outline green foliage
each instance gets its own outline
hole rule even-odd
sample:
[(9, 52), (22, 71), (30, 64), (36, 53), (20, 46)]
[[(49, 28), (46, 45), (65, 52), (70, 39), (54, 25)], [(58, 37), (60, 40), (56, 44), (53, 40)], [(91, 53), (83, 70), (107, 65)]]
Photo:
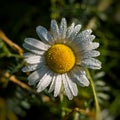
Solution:
[[(119, 54), (120, 50), (120, 36), (119, 32), (120, 24), (120, 1), (116, 0), (80, 0), (82, 1), (74, 0), (52, 0), (48, 1), (43, 0), (31, 1), (23, 1), (25, 0), (17, 1), (13, 0), (12, 2), (7, 0), (0, 0), (0, 28), (12, 41), (14, 43), (22, 47), (23, 41), (25, 37), (29, 36), (37, 38), (35, 31), (35, 26), (41, 25), (45, 26), (49, 29), (50, 20), (54, 18), (59, 21), (62, 17), (66, 17), (68, 25), (73, 21), (76, 23), (81, 23), (83, 27), (82, 29), (88, 28), (92, 28), (93, 32), (96, 36), (96, 41), (100, 42), (99, 52), (100, 50), (101, 54), (99, 58), (102, 62), (102, 71), (91, 71), (97, 95), (99, 101), (103, 116), (103, 120), (116, 120), (120, 119), (120, 110), (119, 112), (120, 104), (120, 81), (119, 77), (120, 65), (119, 66), (120, 56)], [(94, 120), (95, 114), (94, 96), (90, 86), (86, 88), (79, 87), (79, 94), (70, 102), (65, 96), (62, 102), (60, 102), (61, 98), (54, 98), (52, 95), (45, 91), (39, 94), (35, 92), (35, 88), (29, 87), (27, 84), (27, 77), (29, 73), (26, 74), (21, 71), (22, 68), (25, 64), (24, 60), (21, 56), (16, 49), (14, 49), (2, 39), (0, 34), (0, 120), (22, 120), (33, 119), (37, 120), (41, 119), (46, 120), (61, 120)], [(13, 76), (15, 76), (15, 82)]]

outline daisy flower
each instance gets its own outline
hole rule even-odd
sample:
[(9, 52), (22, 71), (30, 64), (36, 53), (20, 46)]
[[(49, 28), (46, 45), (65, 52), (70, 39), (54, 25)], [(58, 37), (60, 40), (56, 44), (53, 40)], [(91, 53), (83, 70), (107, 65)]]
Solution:
[(101, 62), (98, 60), (94, 58), (100, 55), (99, 51), (94, 50), (99, 47), (99, 43), (92, 41), (96, 37), (93, 35), (91, 35), (92, 31), (91, 29), (85, 30), (81, 32), (80, 33), (81, 25), (79, 24), (75, 25), (75, 23), (73, 23), (68, 27), (67, 28), (67, 23), (65, 18), (62, 18), (62, 19), (59, 26), (58, 25), (56, 21), (57, 20), (51, 20), (51, 30), (49, 33), (45, 27), (39, 26), (36, 29), (37, 35), (39, 36), (40, 40), (39, 40), (32, 38), (25, 38), (24, 42), (23, 47), (29, 51), (30, 52), (24, 53), (25, 61), (29, 64), (21, 70), (24, 72), (33, 71), (28, 77), (28, 84), (31, 85), (36, 85), (37, 87), (37, 92), (41, 92), (49, 86), (49, 88), (48, 92), (53, 92), (54, 90), (54, 97), (58, 96), (59, 95), (61, 91), (61, 87), (64, 88), (64, 92), (66, 95), (70, 100), (75, 96), (77, 96), (78, 93), (77, 84), (83, 87), (88, 86), (89, 84), (84, 68), (99, 69), (101, 68)]

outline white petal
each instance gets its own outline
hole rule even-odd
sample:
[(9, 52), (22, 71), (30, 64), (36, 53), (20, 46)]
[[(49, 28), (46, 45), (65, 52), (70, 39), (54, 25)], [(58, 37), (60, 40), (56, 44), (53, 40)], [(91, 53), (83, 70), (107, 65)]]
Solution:
[(29, 52), (25, 53), (24, 52), (23, 57), (25, 57), (26, 58), (31, 57), (35, 55), (36, 55), (36, 54)]
[[(72, 78), (74, 73), (79, 73), (79, 75), (86, 75), (85, 70), (81, 67), (77, 65), (75, 66), (74, 67), (68, 74), (69, 77)], [(75, 82), (75, 81), (74, 80), (74, 82)]]
[(41, 92), (42, 91), (47, 87), (48, 87), (48, 86), (51, 82), (53, 76), (53, 72), (49, 71), (46, 73), (45, 74), (40, 80), (40, 81), (37, 86), (37, 92)]
[(81, 44), (81, 42), (92, 42), (95, 38), (95, 36), (93, 35), (88, 35), (90, 36), (85, 36), (77, 37), (74, 42), (77, 42), (77, 44)]
[(84, 70), (84, 69), (81, 68), (76, 66), (71, 72), (69, 72), (68, 76), (75, 82), (77, 82), (80, 86), (85, 87), (83, 86), (88, 86), (89, 84), (89, 82), (86, 76), (86, 74)]
[(83, 43), (79, 44), (81, 52), (82, 51), (88, 51), (93, 50), (99, 47), (99, 43), (95, 42), (81, 42)]
[(40, 41), (33, 38), (25, 38), (24, 42), (25, 40), (25, 44), (26, 43), (38, 49), (43, 50), (47, 50), (50, 46)]
[(24, 72), (30, 72), (35, 70), (41, 67), (43, 65), (41, 64), (45, 64), (42, 62), (38, 64), (33, 64), (26, 66), (21, 70)]
[(87, 67), (93, 69), (100, 69), (101, 67), (101, 62), (98, 60), (94, 58), (90, 58), (88, 59), (83, 59), (81, 62), (81, 66)]
[(55, 89), (55, 85), (56, 77), (57, 77), (55, 72), (52, 79), (52, 83), (51, 84), (48, 92), (50, 93), (51, 92)]
[(64, 74), (62, 76), (64, 88), (65, 90), (65, 92), (69, 99), (72, 100), (73, 99), (73, 95), (69, 87), (68, 83)]
[(54, 97), (58, 96), (58, 94), (59, 94), (61, 89), (62, 81), (61, 75), (58, 74), (55, 81), (55, 88), (54, 93)]
[(53, 39), (50, 34), (47, 30), (47, 29), (41, 26), (37, 26), (39, 27), (36, 27), (36, 31), (39, 37), (43, 42), (48, 44), (52, 44), (53, 40)]
[(41, 67), (37, 70), (32, 73), (28, 76), (28, 83), (29, 85), (33, 85), (37, 83), (39, 80), (40, 79), (41, 79), (48, 70), (46, 67), (47, 66), (43, 66)]
[(78, 36), (75, 35), (77, 35), (81, 28), (81, 25), (79, 24), (77, 25), (76, 25), (74, 29), (73, 30), (73, 31), (68, 39), (73, 40)]
[(25, 43), (23, 45), (24, 48), (32, 52), (33, 53), (40, 55), (41, 55), (46, 51), (42, 51), (32, 46)]
[(66, 75), (66, 79), (68, 83), (69, 87), (71, 91), (74, 96), (77, 96), (78, 92), (77, 86), (75, 82), (74, 83), (70, 77), (68, 77), (67, 73)]
[(66, 19), (64, 18), (62, 18), (60, 25), (60, 30), (59, 28), (60, 32), (60, 38), (63, 39), (66, 37), (67, 25)]
[(91, 50), (93, 51), (83, 52), (81, 56), (82, 58), (83, 59), (92, 57), (96, 57), (100, 55), (100, 52), (95, 50)]
[(75, 23), (72, 23), (71, 26), (68, 27), (66, 35), (67, 39), (69, 38), (74, 30)]
[(44, 61), (44, 57), (43, 56), (39, 56), (36, 55), (26, 58), (25, 59), (26, 62), (30, 64), (36, 64), (41, 62)]
[(59, 30), (56, 20), (52, 20), (51, 23), (51, 29), (54, 40), (57, 40), (60, 35), (59, 34)]
[(26, 58), (32, 57), (35, 56), (42, 56), (44, 55), (39, 55), (29, 52), (25, 53), (22, 55)]
[(81, 32), (76, 36), (78, 37), (82, 37), (87, 36), (85, 37), (89, 36), (92, 32), (92, 30), (90, 29), (86, 29), (88, 30), (85, 30)]
[(84, 87), (87, 86), (89, 86), (89, 81), (86, 76), (87, 75), (76, 75), (79, 77), (76, 77), (79, 84)]

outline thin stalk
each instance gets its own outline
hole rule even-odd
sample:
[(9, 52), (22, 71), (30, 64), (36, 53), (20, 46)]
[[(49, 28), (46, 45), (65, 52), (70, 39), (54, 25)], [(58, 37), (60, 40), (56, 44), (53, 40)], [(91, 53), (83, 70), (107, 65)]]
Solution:
[(62, 85), (60, 96), (61, 108), (61, 117), (62, 119), (65, 115), (65, 112), (63, 108), (64, 106), (64, 101), (63, 103), (64, 98), (63, 94), (62, 90), (63, 92), (63, 87)]
[(90, 74), (89, 70), (87, 68), (86, 70), (87, 76), (90, 82), (91, 87), (93, 92), (95, 102), (96, 112), (96, 120), (102, 120), (101, 112), (98, 100), (95, 88), (94, 83)]

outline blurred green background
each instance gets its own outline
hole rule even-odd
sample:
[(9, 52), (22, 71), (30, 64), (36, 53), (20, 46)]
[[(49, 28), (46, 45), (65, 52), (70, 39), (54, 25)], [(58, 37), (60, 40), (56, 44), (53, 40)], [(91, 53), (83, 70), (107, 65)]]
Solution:
[[(120, 4), (120, 0), (0, 0), (0, 30), (14, 43), (18, 45), (22, 48), (22, 45), (25, 37), (31, 37), (38, 38), (35, 31), (37, 25), (41, 25), (45, 27), (49, 30), (50, 26), (50, 20), (54, 18), (59, 22), (63, 16), (67, 19), (68, 25), (72, 22), (79, 23), (83, 25), (82, 29), (91, 28), (96, 36), (95, 42), (96, 41), (100, 43), (99, 51), (101, 52), (101, 56), (99, 58), (102, 62), (102, 69), (98, 71), (90, 71), (94, 80), (103, 116), (103, 120), (120, 120), (120, 64)], [(94, 120), (95, 109), (93, 95), (90, 87), (84, 88), (79, 87), (79, 95), (70, 102), (66, 97), (62, 103), (60, 102), (59, 98), (54, 98), (51, 94), (47, 93), (47, 90), (39, 94), (36, 93), (34, 87), (29, 87), (27, 84), (27, 78), (28, 74), (22, 73), (21, 69), (25, 64), (22, 57), (21, 58), (20, 52), (13, 48), (15, 47), (10, 47), (10, 44), (5, 42), (2, 36), (3, 33), (0, 33), (0, 120), (49, 120), (86, 120)], [(75, 107), (91, 111), (89, 116), (85, 114), (77, 112), (71, 112)], [(14, 77), (16, 81), (14, 81)], [(61, 113), (63, 117), (62, 119)]]

